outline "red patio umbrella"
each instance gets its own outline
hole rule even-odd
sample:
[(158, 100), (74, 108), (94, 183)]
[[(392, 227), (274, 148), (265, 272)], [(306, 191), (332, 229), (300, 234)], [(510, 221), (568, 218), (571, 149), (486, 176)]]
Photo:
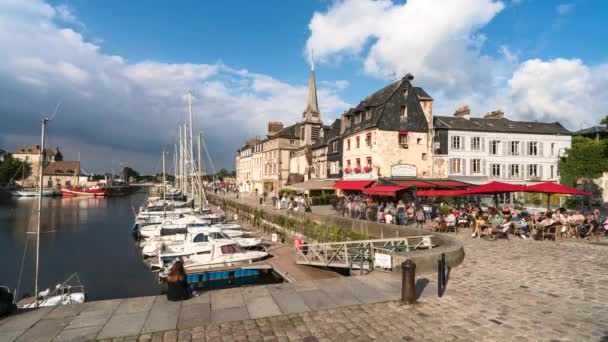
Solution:
[(519, 192), (524, 191), (524, 186), (506, 183), (495, 181), (489, 183), (468, 189), (463, 193), (469, 195), (476, 194), (494, 194), (515, 192)]
[(524, 191), (529, 192), (534, 192), (550, 194), (563, 194), (576, 195), (591, 196), (591, 193), (587, 192), (574, 188), (551, 182), (544, 182), (546, 183), (541, 183), (533, 185), (526, 186)]
[(547, 208), (550, 208), (550, 198), (551, 194), (563, 194), (574, 195), (591, 196), (591, 193), (587, 192), (574, 188), (551, 182), (547, 182), (543, 183), (540, 183), (528, 186), (526, 186), (524, 191), (528, 192), (532, 192), (543, 193), (547, 194), (548, 201), (547, 204)]

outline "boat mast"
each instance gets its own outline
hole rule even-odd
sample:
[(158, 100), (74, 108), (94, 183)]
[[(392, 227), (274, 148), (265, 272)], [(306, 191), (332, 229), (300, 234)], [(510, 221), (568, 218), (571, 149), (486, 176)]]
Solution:
[(184, 190), (183, 183), (184, 185), (183, 178), (183, 147), (182, 142), (183, 144), (182, 135), (182, 127), (183, 126), (179, 125), (179, 188), (182, 193), (183, 196), (184, 194)]
[[(189, 151), (190, 157), (189, 155), (190, 161), (190, 171), (194, 171), (195, 165), (194, 165), (193, 142), (193, 124), (192, 101), (192, 92), (190, 91), (188, 92), (189, 106)], [(195, 194), (195, 188), (194, 179), (192, 179), (191, 184), (191, 193), (194, 200)], [(190, 172), (190, 175), (193, 176), (193, 172)]]
[(178, 169), (177, 164), (178, 166), (177, 159), (177, 144), (174, 144), (174, 153), (173, 158), (174, 164), (173, 168), (174, 178), (174, 187), (177, 188), (178, 188), (178, 180), (177, 178), (178, 176), (177, 171), (178, 173)]
[(183, 129), (183, 161), (183, 175), (182, 173), (184, 183), (183, 185), (184, 189), (184, 193), (186, 194), (188, 190), (188, 166), (187, 161), (188, 163), (187, 154), (188, 149), (187, 144), (187, 124), (184, 124)]
[(43, 118), (42, 123), (41, 144), (39, 156), (39, 186), (38, 209), (38, 221), (36, 235), (36, 251), (35, 274), (35, 307), (38, 307), (38, 292), (39, 288), (38, 284), (39, 276), (39, 260), (40, 238), (41, 216), (42, 205), (43, 187), (43, 174), (44, 156), (45, 134), (45, 129), (46, 125), (49, 120), (48, 118)]
[(163, 147), (162, 156), (162, 165), (163, 173), (162, 177), (163, 193), (163, 212), (165, 218), (166, 216), (166, 180), (165, 161), (165, 152)]
[(199, 193), (199, 197), (201, 209), (203, 208), (203, 200), (202, 196), (203, 188), (203, 176), (201, 147), (201, 132), (199, 132), (198, 137), (198, 149), (197, 153), (198, 159), (198, 173), (199, 188), (200, 186)]

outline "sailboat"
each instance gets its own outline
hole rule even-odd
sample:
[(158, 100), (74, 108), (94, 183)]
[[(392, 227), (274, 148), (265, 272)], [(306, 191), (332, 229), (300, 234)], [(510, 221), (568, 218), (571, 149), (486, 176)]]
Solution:
[[(81, 284), (77, 274), (72, 274), (67, 280), (62, 283), (57, 285), (52, 292), (49, 288), (39, 293), (39, 286), (38, 282), (39, 278), (40, 236), (41, 221), (42, 205), (42, 198), (44, 193), (43, 174), (43, 167), (45, 139), (45, 131), (47, 123), (52, 120), (56, 112), (57, 108), (50, 119), (46, 117), (42, 119), (42, 127), (39, 170), (39, 186), (37, 222), (36, 239), (35, 285), (35, 290), (34, 297), (24, 299), (17, 303), (17, 306), (21, 308), (36, 308), (44, 306), (51, 306), (81, 303), (85, 301), (85, 295), (84, 286)], [(78, 282), (72, 285), (72, 281)]]

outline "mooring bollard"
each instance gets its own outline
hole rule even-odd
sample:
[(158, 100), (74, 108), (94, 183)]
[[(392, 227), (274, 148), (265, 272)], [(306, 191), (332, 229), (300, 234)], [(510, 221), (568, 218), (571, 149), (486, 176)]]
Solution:
[(446, 265), (445, 262), (445, 253), (441, 253), (441, 257), (438, 261), (438, 284), (437, 289), (438, 287), (438, 297), (442, 297), (443, 294), (445, 290), (446, 277), (445, 272)]
[(401, 264), (402, 270), (402, 302), (408, 304), (414, 304), (416, 301), (415, 276), (416, 266), (414, 262), (408, 259)]

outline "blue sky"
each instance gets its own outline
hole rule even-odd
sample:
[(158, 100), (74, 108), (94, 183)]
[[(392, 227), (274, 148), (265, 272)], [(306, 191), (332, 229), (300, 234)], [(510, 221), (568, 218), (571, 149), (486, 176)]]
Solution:
[(70, 159), (80, 152), (85, 165), (92, 171), (102, 171), (128, 164), (150, 173), (158, 167), (158, 152), (163, 147), (172, 148), (177, 132), (177, 122), (185, 118), (185, 92), (194, 91), (196, 129), (203, 129), (215, 165), (232, 169), (234, 152), (251, 135), (264, 135), (266, 120), (283, 120), (287, 125), (298, 119), (304, 108), (310, 53), (313, 49), (322, 117), (329, 123), (350, 106), (409, 71), (415, 76), (414, 84), (423, 87), (435, 98), (434, 115), (448, 115), (459, 106), (469, 103), (475, 116), (501, 107), (511, 119), (559, 121), (572, 130), (594, 124), (608, 112), (608, 65), (605, 40), (607, 35), (608, 2), (597, 0), (552, 1), (544, 0), (440, 0), (378, 1), (366, 0), (322, 1), (240, 1), (230, 2), (192, 1), (169, 2), (165, 1), (0, 0), (0, 44), (9, 48), (0, 51), (0, 114), (9, 120), (0, 129), (0, 148), (10, 149), (37, 139), (37, 117), (63, 99), (62, 111), (50, 129), (50, 144), (60, 145)]

